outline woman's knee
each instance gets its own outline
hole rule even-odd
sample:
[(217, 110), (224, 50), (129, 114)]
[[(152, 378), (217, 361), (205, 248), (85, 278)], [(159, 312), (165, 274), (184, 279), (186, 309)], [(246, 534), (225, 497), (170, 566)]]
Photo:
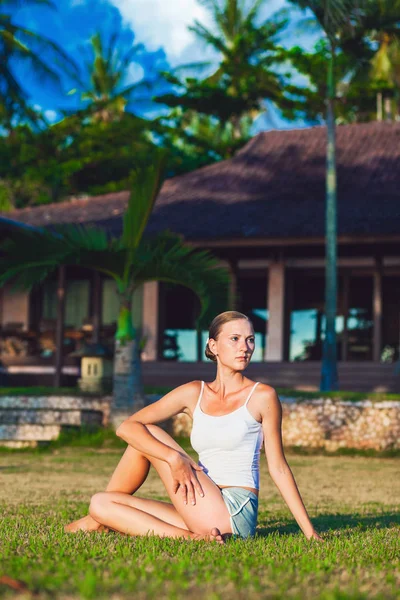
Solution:
[(106, 511), (110, 501), (106, 492), (100, 492), (93, 495), (90, 502), (89, 509), (89, 513), (92, 518), (101, 523), (102, 518)]

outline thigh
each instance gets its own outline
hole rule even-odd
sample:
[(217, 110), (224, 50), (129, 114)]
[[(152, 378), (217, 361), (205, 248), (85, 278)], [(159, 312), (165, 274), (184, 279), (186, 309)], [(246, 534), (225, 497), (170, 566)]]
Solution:
[[(173, 490), (173, 481), (170, 468), (166, 462), (159, 459), (146, 455), (157, 471), (162, 480), (173, 505), (190, 531), (202, 534), (209, 533), (213, 527), (217, 527), (223, 533), (232, 533), (229, 513), (220, 490), (218, 487), (204, 472), (196, 471), (196, 474), (204, 492), (204, 498), (196, 493), (196, 503), (194, 506), (190, 504), (185, 505), (179, 491), (176, 495)], [(152, 435), (167, 445), (187, 454), (175, 441), (172, 437), (159, 427), (155, 425), (145, 425)]]
[(184, 529), (188, 529), (182, 518), (171, 503), (155, 500), (137, 497), (137, 496), (119, 492), (104, 492), (96, 495), (97, 497), (97, 501), (103, 503), (105, 509), (108, 510), (112, 502), (138, 509), (174, 526)]

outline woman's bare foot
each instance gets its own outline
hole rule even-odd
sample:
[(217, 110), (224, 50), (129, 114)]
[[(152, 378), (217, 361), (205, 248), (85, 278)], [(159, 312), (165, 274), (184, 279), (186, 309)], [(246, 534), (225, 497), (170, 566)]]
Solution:
[(192, 539), (197, 541), (201, 540), (210, 541), (214, 541), (220, 544), (225, 544), (225, 542), (221, 533), (218, 528), (214, 527), (211, 531), (210, 534), (197, 534), (193, 533), (191, 537)]
[(70, 523), (64, 527), (64, 531), (70, 533), (74, 533), (80, 530), (84, 531), (93, 532), (95, 531), (100, 532), (105, 532), (110, 530), (96, 521), (89, 515), (81, 518), (75, 521)]

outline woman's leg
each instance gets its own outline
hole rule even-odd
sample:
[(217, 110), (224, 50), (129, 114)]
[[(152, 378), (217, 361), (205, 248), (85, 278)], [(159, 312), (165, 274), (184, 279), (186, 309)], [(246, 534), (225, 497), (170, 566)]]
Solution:
[[(151, 534), (163, 537), (168, 537), (192, 539), (215, 539), (218, 543), (223, 543), (223, 539), (218, 529), (214, 528), (206, 534), (200, 534), (189, 531), (185, 524), (180, 528), (179, 516), (171, 519), (177, 523), (171, 523), (160, 518), (162, 514), (159, 504), (167, 504), (145, 499), (136, 498), (128, 494), (117, 492), (103, 492), (93, 496), (90, 506), (90, 515), (96, 520), (104, 524), (109, 528), (122, 533), (135, 536), (139, 535), (143, 536)], [(151, 503), (155, 504), (152, 511), (149, 510)]]
[[(144, 499), (134, 498), (125, 493), (108, 492), (97, 494), (91, 499), (90, 514), (96, 521), (115, 530), (134, 535), (143, 535), (150, 530), (154, 531), (157, 535), (172, 535), (176, 537), (193, 537), (192, 533), (198, 536), (209, 536), (212, 528), (217, 528), (224, 534), (232, 533), (229, 514), (219, 488), (215, 484), (204, 472), (195, 472), (205, 493), (204, 497), (196, 496), (196, 505), (184, 504), (182, 496), (174, 493), (174, 485), (170, 467), (166, 462), (132, 449), (136, 453), (148, 459), (155, 468), (160, 476), (172, 501), (168, 508), (168, 515), (164, 503)], [(160, 427), (153, 425), (146, 425), (151, 434), (159, 440), (183, 453), (179, 445), (164, 431)]]
[[(129, 494), (133, 494), (143, 484), (147, 477), (150, 467), (150, 461), (145, 457), (130, 446), (128, 446), (114, 471), (106, 488), (106, 492), (121, 492)], [(81, 530), (88, 531), (95, 531), (104, 528), (89, 515), (65, 525), (65, 531), (71, 533)]]

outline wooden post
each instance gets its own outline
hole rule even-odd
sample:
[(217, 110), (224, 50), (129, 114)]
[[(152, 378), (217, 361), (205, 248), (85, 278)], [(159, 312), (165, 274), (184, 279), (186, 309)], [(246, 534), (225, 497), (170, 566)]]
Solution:
[(60, 266), (58, 272), (57, 301), (58, 299), (57, 308), (56, 335), (55, 376), (54, 377), (54, 387), (61, 387), (62, 375), (63, 353), (64, 322), (65, 310), (65, 283), (66, 279), (65, 274), (65, 266)]
[(284, 361), (285, 309), (285, 261), (281, 257), (277, 262), (271, 262), (269, 267), (268, 286), (268, 332), (265, 361)]
[(92, 343), (96, 344), (100, 342), (101, 313), (102, 307), (102, 280), (99, 271), (94, 270), (93, 274), (92, 285), (91, 294), (92, 292), (92, 324), (93, 328), (92, 335)]
[(373, 293), (373, 361), (379, 362), (380, 360), (382, 340), (382, 268), (382, 256), (376, 256), (375, 259), (374, 282)]
[(377, 121), (380, 122), (383, 120), (383, 105), (382, 92), (378, 92), (377, 95)]
[(343, 315), (344, 319), (342, 337), (342, 361), (348, 361), (348, 327), (349, 305), (349, 289), (350, 277), (348, 273), (343, 274)]

